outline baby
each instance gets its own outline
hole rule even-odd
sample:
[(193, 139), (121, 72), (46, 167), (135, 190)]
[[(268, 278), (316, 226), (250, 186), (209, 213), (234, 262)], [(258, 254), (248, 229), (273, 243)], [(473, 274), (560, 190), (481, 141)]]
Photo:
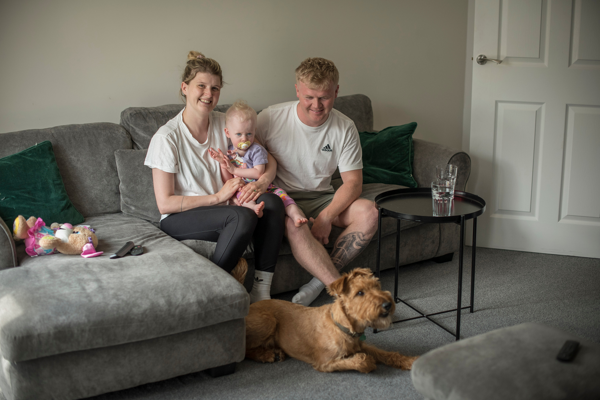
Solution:
[[(211, 148), (210, 153), (211, 157), (220, 162), (223, 182), (235, 176), (240, 177), (248, 183), (257, 180), (265, 171), (265, 165), (268, 161), (266, 149), (258, 143), (254, 143), (257, 115), (255, 111), (244, 101), (238, 100), (226, 111), (226, 123), (225, 134), (231, 141), (232, 145), (230, 145), (226, 155)], [(278, 195), (284, 203), (287, 216), (292, 219), (297, 227), (309, 222), (303, 215), (300, 209), (291, 197), (282, 189), (270, 184), (266, 191)], [(249, 201), (240, 205), (253, 209), (260, 218), (263, 214), (264, 202), (258, 204), (254, 201)], [(240, 197), (239, 190), (236, 197)]]

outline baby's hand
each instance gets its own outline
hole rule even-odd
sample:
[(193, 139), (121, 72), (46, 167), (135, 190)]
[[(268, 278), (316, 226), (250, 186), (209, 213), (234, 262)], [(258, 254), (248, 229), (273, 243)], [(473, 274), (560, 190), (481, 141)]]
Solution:
[(212, 148), (209, 148), (208, 152), (211, 157), (212, 158), (220, 163), (223, 160), (224, 156), (220, 149), (219, 150), (218, 152)]

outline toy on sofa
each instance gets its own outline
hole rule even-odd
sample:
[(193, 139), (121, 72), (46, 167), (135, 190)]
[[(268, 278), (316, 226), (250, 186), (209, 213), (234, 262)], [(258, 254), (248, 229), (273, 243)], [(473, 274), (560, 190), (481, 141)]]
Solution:
[[(80, 254), (86, 258), (100, 256), (104, 252), (98, 252), (94, 249), (98, 244), (98, 240), (92, 228), (84, 226), (74, 226), (71, 233), (69, 228), (60, 226), (65, 232), (56, 231), (58, 235), (49, 235), (41, 238), (39, 244), (44, 249), (54, 249), (63, 254)], [(67, 233), (67, 241), (60, 239)]]
[[(32, 257), (36, 256), (45, 255), (56, 253), (56, 250), (52, 248), (48, 249), (42, 248), (39, 243), (42, 238), (49, 235), (54, 237), (55, 231), (51, 228), (47, 227), (42, 219), (31, 216), (27, 221), (23, 216), (19, 215), (15, 220), (13, 224), (13, 236), (15, 240), (24, 240), (27, 254)], [(58, 229), (58, 224), (55, 225)]]
[(13, 235), (16, 240), (24, 240), (26, 247), (26, 253), (31, 256), (47, 255), (59, 252), (63, 254), (80, 254), (86, 258), (99, 256), (104, 253), (95, 251), (98, 241), (93, 229), (88, 226), (78, 226), (74, 227), (68, 223), (62, 224), (52, 223), (51, 227), (47, 227), (41, 218), (31, 217), (26, 220), (23, 216), (19, 215), (15, 220), (13, 224)]

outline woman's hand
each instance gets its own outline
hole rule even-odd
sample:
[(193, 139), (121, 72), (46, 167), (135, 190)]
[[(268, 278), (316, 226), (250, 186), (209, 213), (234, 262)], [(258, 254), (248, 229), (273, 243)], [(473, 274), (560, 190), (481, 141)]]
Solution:
[(221, 189), (217, 194), (219, 201), (219, 203), (223, 203), (228, 200), (235, 195), (235, 194), (240, 188), (244, 186), (244, 182), (243, 182), (242, 178), (235, 177), (225, 182), (223, 187)]
[(259, 196), (265, 193), (267, 188), (270, 184), (262, 182), (259, 178), (259, 180), (252, 182), (246, 184), (240, 191), (240, 195), (239, 199), (241, 203), (245, 203), (249, 201), (253, 201), (257, 200)]

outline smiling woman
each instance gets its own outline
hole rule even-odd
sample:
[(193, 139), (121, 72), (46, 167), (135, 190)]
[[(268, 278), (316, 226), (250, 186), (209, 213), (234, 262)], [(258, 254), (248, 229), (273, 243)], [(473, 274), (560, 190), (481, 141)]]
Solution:
[[(161, 213), (160, 228), (175, 239), (182, 240), (191, 239), (217, 242), (212, 261), (225, 270), (232, 273), (243, 285), (247, 264), (240, 258), (252, 239), (254, 243), (256, 270), (273, 272), (284, 230), (284, 209), (282, 201), (275, 195), (265, 192), (275, 173), (276, 162), (271, 163), (271, 172), (266, 171), (262, 178), (246, 186), (240, 177), (224, 181), (219, 163), (211, 158), (210, 149), (217, 149), (227, 153), (228, 141), (225, 135), (225, 114), (213, 111), (219, 100), (223, 81), (221, 68), (218, 62), (198, 52), (191, 51), (182, 78), (180, 93), (186, 105), (182, 111), (158, 130), (151, 140), (144, 164), (152, 169), (154, 191), (158, 208)], [(250, 193), (246, 198), (240, 197), (240, 201), (256, 200), (265, 204), (262, 219), (248, 208), (229, 205), (230, 200), (240, 188)]]

